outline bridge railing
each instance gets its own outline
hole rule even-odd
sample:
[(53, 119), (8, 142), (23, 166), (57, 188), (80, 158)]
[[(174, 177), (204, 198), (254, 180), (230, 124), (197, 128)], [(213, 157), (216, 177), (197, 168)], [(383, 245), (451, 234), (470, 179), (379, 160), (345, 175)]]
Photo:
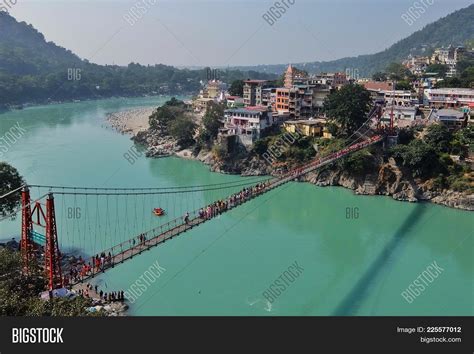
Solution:
[[(219, 215), (222, 211), (214, 213), (210, 216), (203, 217), (200, 212), (209, 206), (204, 206), (202, 208), (189, 212), (189, 219), (187, 223), (183, 217), (176, 218), (148, 231), (142, 233), (109, 249), (102, 252), (107, 260), (110, 253), (111, 260), (105, 264), (101, 263), (99, 267), (96, 266), (96, 256), (92, 257), (90, 262), (91, 266), (91, 273), (81, 279), (92, 277), (121, 262), (157, 245), (187, 230)], [(346, 148), (313, 161), (299, 168), (289, 172), (279, 177), (272, 178), (254, 185), (248, 187), (252, 192), (246, 197), (233, 202), (230, 196), (221, 199), (228, 202), (228, 207), (223, 211), (227, 211), (245, 203), (250, 200), (275, 188), (318, 168), (331, 163), (353, 152), (357, 151), (381, 141), (383, 137), (379, 135), (370, 138), (364, 141), (350, 146)], [(254, 189), (258, 185), (263, 185), (265, 187)]]
[[(116, 245), (90, 258), (85, 263), (91, 265), (91, 271), (85, 277), (80, 277), (80, 281), (93, 277), (111, 267), (144, 251), (174, 237), (174, 236), (215, 217), (221, 213), (216, 211), (212, 216), (201, 218), (200, 211), (208, 207), (206, 206), (199, 209), (189, 212), (189, 220), (187, 224), (183, 217), (178, 217), (159, 226), (138, 235), (133, 238)], [(265, 192), (267, 190), (261, 190), (257, 193), (253, 193), (249, 197), (241, 199), (238, 203), (228, 203), (228, 209), (232, 209)], [(110, 256), (110, 261), (103, 263), (101, 262), (99, 267), (96, 266), (97, 255), (100, 260), (102, 254), (105, 254), (105, 260)], [(275, 179), (270, 179), (263, 182), (258, 182), (270, 187)], [(246, 187), (252, 189), (259, 184), (256, 184)], [(226, 201), (230, 201), (230, 196), (221, 199)]]

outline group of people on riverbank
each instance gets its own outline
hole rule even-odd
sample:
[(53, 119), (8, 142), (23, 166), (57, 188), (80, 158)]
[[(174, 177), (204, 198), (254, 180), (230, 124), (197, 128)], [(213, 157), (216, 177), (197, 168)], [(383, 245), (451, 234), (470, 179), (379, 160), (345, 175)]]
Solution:
[(84, 297), (85, 298), (92, 298), (93, 292), (95, 292), (95, 294), (99, 296), (100, 300), (104, 301), (105, 302), (115, 302), (119, 301), (122, 302), (125, 300), (124, 291), (119, 291), (105, 292), (99, 289), (98, 285), (92, 286), (89, 282), (86, 286), (86, 289), (79, 289), (78, 293), (79, 295)]

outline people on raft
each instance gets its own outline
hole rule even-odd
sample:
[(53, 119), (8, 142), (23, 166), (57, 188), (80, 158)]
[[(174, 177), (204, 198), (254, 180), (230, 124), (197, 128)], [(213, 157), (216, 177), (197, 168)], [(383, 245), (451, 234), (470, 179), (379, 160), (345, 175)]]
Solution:
[(161, 208), (155, 208), (153, 211), (153, 213), (157, 216), (163, 216), (165, 214), (165, 210)]

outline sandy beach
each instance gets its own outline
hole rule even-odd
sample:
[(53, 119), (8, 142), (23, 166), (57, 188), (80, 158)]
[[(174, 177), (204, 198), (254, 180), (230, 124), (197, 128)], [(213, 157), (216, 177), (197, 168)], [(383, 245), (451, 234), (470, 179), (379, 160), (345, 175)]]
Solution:
[(149, 127), (149, 118), (156, 108), (152, 107), (146, 107), (148, 108), (143, 108), (124, 111), (111, 113), (107, 115), (106, 119), (112, 128), (124, 134), (129, 134), (133, 136), (136, 136), (138, 132), (147, 130)]

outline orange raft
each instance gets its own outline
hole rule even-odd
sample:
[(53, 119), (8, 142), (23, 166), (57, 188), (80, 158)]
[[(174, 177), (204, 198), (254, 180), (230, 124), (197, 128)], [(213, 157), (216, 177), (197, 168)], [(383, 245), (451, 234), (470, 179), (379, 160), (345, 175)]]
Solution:
[(161, 208), (156, 208), (153, 210), (153, 214), (156, 216), (164, 216), (165, 214), (165, 210)]

